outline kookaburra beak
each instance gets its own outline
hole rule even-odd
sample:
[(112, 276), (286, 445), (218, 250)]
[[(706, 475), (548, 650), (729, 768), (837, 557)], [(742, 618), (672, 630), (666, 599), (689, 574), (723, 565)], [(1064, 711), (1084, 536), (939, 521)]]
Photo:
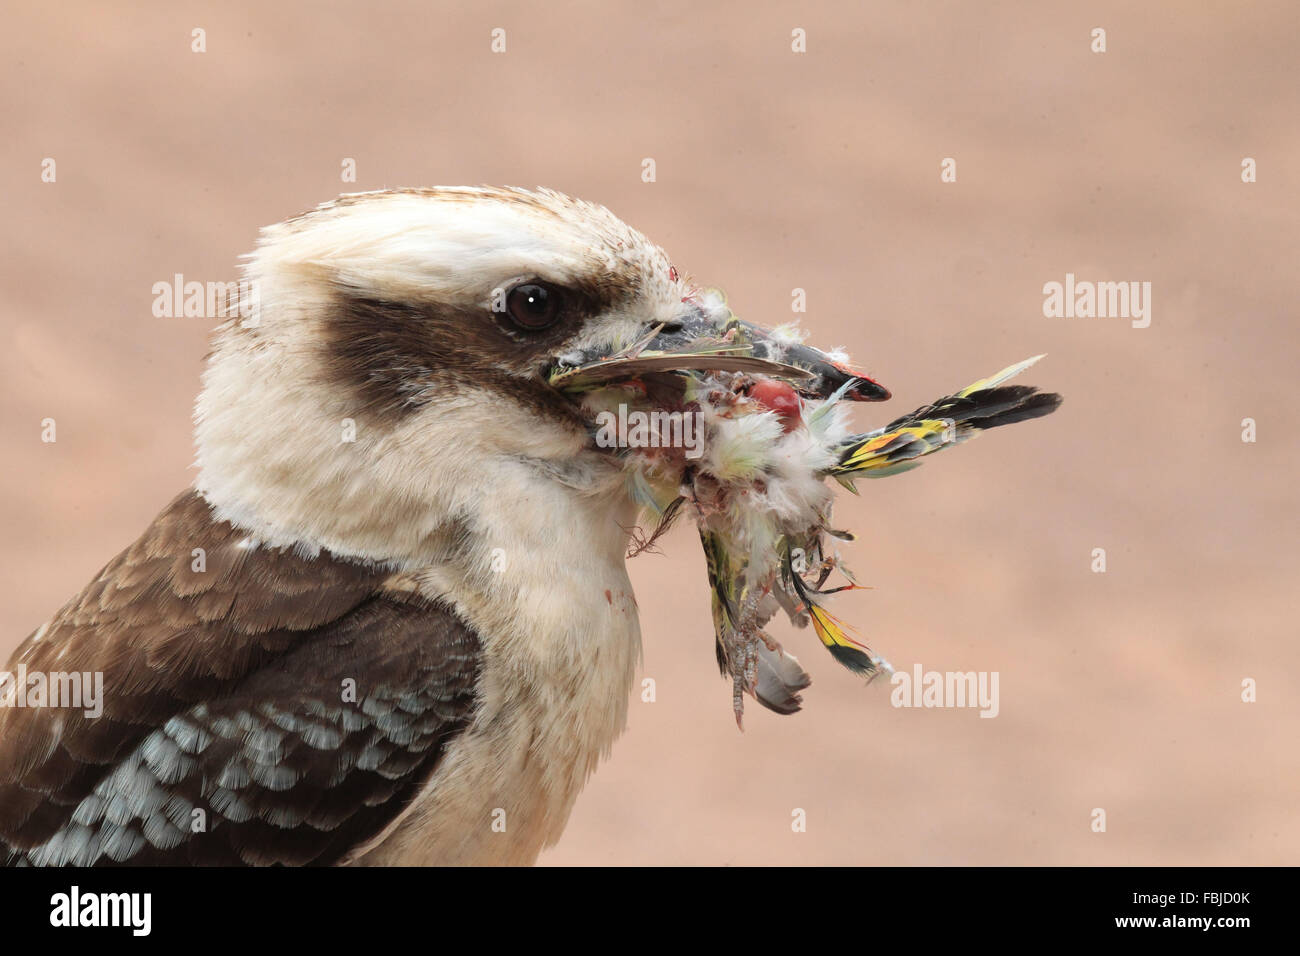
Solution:
[(890, 391), (868, 377), (849, 369), (820, 350), (798, 341), (794, 336), (771, 331), (729, 315), (717, 319), (689, 300), (678, 319), (649, 327), (638, 341), (611, 353), (599, 349), (563, 356), (549, 372), (549, 383), (564, 390), (582, 390), (641, 376), (690, 370), (742, 372), (787, 380), (804, 398), (827, 399), (839, 392), (843, 399), (855, 401), (880, 401), (892, 397)]

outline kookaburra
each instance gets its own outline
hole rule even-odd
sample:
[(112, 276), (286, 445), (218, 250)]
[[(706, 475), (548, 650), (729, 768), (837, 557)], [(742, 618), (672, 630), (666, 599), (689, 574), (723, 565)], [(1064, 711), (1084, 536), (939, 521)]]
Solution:
[[(719, 422), (753, 404), (742, 441), (786, 442), (801, 413), (781, 401), (879, 400), (889, 393), (838, 358), (724, 315), (717, 299), (681, 278), (663, 251), (601, 207), (548, 191), (440, 187), (349, 195), (265, 230), (245, 269), (257, 310), (218, 327), (196, 408), (197, 477), (122, 554), (13, 653), (7, 672), (103, 674), (102, 712), (16, 704), (12, 677), (0, 705), (0, 860), (18, 864), (527, 864), (558, 838), (582, 786), (623, 728), (641, 638), (624, 556), (648, 492), (629, 493), (629, 450), (594, 441), (593, 388), (612, 386), (647, 402), (690, 369)], [(776, 573), (789, 583), (789, 530), (770, 534), (775, 555), (760, 582), (752, 558), (738, 564), (721, 543), (756, 537), (707, 522), (724, 513), (725, 481), (691, 479), (715, 586), (720, 662), (743, 690), (781, 712), (795, 709), (807, 676), (758, 629)], [(845, 450), (815, 465), (809, 481), (898, 464), (980, 428), (1051, 411), (1043, 396), (1000, 388), (957, 395), (866, 436), (830, 435)], [(787, 595), (835, 652), (835, 629), (813, 609), (809, 582), (798, 575)], [(774, 496), (781, 470), (731, 462), (711, 466)], [(791, 510), (823, 515), (818, 491), (785, 496)]]

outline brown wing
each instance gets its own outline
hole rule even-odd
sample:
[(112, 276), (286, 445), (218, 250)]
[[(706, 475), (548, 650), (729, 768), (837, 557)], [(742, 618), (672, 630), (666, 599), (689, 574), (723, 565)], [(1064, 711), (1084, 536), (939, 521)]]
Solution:
[(191, 491), (174, 500), (135, 544), (107, 566), (90, 586), (16, 650), (7, 670), (31, 673), (103, 673), (102, 715), (87, 717), (84, 707), (0, 707), (0, 858), (12, 863), (139, 863), (296, 864), (337, 862), (396, 818), (428, 778), (447, 744), (472, 716), (480, 641), (447, 607), (382, 589), (388, 571), (335, 558), (248, 546), (245, 532), (212, 519), (207, 503)]

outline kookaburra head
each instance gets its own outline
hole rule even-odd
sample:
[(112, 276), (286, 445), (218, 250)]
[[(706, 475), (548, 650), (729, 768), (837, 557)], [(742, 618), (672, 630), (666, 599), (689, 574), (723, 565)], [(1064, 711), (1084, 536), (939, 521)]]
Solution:
[[(500, 565), (529, 563), (550, 594), (560, 574), (588, 582), (589, 560), (573, 565), (574, 551), (601, 560), (624, 550), (631, 514), (618, 460), (593, 445), (590, 410), (546, 381), (550, 370), (617, 352), (649, 336), (682, 346), (683, 360), (695, 359), (682, 331), (699, 327), (709, 298), (679, 275), (663, 251), (602, 207), (553, 193), (502, 189), (428, 189), (352, 195), (267, 230), (246, 271), (259, 303), (257, 312), (220, 330), (197, 408), (198, 488), (219, 513), (268, 544), (327, 549), (337, 555), (384, 562), (403, 570), (445, 566), (454, 545), (456, 571), (500, 602)], [(806, 347), (800, 357), (821, 377), (810, 387), (837, 388), (845, 375)], [(537, 607), (539, 595), (515, 590), (521, 604)]]
[[(692, 502), (709, 557), (720, 663), (741, 691), (784, 713), (795, 709), (808, 677), (760, 630), (779, 601), (851, 666), (867, 667), (814, 605), (819, 585), (790, 579), (790, 544), (806, 532), (826, 570), (833, 560), (817, 543), (829, 508), (820, 480), (887, 470), (980, 428), (1044, 412), (992, 379), (881, 431), (850, 437), (835, 416), (801, 416), (753, 387), (756, 378), (785, 381), (784, 394), (816, 401), (887, 398), (884, 388), (788, 335), (770, 335), (729, 315), (719, 296), (691, 285), (659, 248), (603, 208), (548, 191), (446, 187), (350, 195), (265, 230), (245, 269), (256, 303), (218, 329), (196, 408), (197, 480), (125, 551), (14, 653), (0, 711), (0, 856), (16, 863), (527, 863), (558, 838), (582, 785), (623, 727), (640, 641), (636, 605), (624, 565), (630, 534), (655, 485)], [(652, 460), (595, 441), (595, 415), (612, 394), (671, 408), (705, 407), (722, 449), (693, 464), (667, 456)], [(26, 674), (103, 674), (102, 712), (19, 702)], [(743, 480), (769, 498), (771, 519), (755, 522), (737, 512), (729, 483)]]

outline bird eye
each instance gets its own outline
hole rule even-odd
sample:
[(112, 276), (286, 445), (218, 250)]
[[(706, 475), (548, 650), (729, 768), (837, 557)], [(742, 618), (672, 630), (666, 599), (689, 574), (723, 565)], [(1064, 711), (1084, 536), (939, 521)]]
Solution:
[(523, 329), (531, 331), (541, 330), (553, 324), (559, 318), (561, 303), (561, 295), (556, 289), (537, 283), (526, 283), (516, 287), (509, 292), (506, 303), (508, 313), (514, 324)]

